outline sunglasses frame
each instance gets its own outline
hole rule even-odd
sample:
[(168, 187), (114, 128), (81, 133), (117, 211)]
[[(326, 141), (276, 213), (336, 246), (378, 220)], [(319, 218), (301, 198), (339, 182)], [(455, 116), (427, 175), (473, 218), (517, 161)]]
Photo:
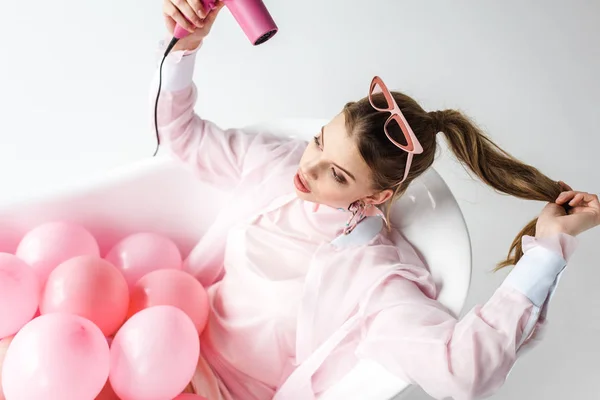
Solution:
[[(389, 140), (397, 147), (408, 153), (404, 177), (399, 184), (403, 183), (407, 179), (414, 155), (423, 153), (423, 149), (421, 145), (413, 131), (393, 97), (391, 93), (381, 78), (376, 75), (372, 80), (368, 96), (371, 106), (376, 110), (382, 112), (387, 112), (391, 113), (384, 125), (384, 131)], [(388, 125), (393, 119), (401, 129), (406, 139), (407, 145), (403, 145), (392, 138), (388, 131)], [(380, 108), (375, 105), (373, 99), (373, 95), (381, 92), (375, 92), (376, 87), (379, 87), (388, 105), (388, 108)]]

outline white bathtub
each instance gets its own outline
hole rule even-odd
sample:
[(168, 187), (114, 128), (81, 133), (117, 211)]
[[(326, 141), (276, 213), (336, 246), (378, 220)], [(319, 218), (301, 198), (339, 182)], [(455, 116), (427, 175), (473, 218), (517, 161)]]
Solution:
[[(41, 223), (56, 220), (68, 220), (85, 226), (97, 237), (103, 254), (119, 239), (129, 234), (142, 231), (152, 231), (166, 234), (178, 244), (184, 255), (189, 252), (209, 225), (224, 194), (205, 184), (195, 175), (166, 155), (136, 163), (74, 185), (58, 188), (53, 193), (40, 193), (0, 207), (0, 251), (13, 253), (24, 232)], [(458, 316), (463, 307), (470, 283), (471, 267), (471, 250), (468, 232), (461, 212), (452, 194), (439, 175), (432, 169), (411, 185), (408, 191), (398, 203), (392, 215), (392, 221), (421, 253), (441, 288), (439, 300)], [(321, 398), (326, 399), (387, 400), (399, 393), (406, 396), (408, 385), (392, 376), (380, 367), (371, 363), (364, 363), (336, 387)], [(270, 130), (282, 134), (310, 138), (324, 123), (320, 120), (286, 120), (250, 127)], [(401, 220), (393, 217), (401, 215)]]

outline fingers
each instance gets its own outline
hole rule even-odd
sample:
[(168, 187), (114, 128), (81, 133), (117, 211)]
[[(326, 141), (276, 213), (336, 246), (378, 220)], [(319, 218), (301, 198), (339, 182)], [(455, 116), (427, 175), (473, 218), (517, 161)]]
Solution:
[(573, 198), (569, 201), (569, 205), (573, 207), (573, 206), (577, 206), (580, 205), (584, 198), (584, 193), (576, 193)]
[(182, 27), (191, 33), (195, 31), (196, 28), (202, 25), (202, 22), (196, 13), (192, 9), (186, 0), (164, 0), (163, 13), (171, 18)]
[(594, 227), (600, 224), (600, 202), (597, 195), (578, 191), (565, 191), (560, 194), (555, 202), (556, 207), (561, 208), (568, 206), (567, 216), (562, 217), (556, 214), (556, 210), (549, 206), (544, 209), (540, 215), (540, 218), (546, 216), (548, 221), (552, 218), (558, 216), (560, 219), (560, 231), (573, 235), (577, 235)]
[[(163, 13), (166, 19), (169, 20), (169, 19), (173, 21), (172, 25), (174, 29), (174, 24), (177, 24), (191, 33), (197, 28), (188, 20), (184, 16), (170, 0), (164, 0)], [(171, 23), (168, 23), (168, 27), (170, 28)]]
[(201, 0), (187, 0), (187, 1), (190, 6), (196, 13), (198, 17), (202, 20), (207, 16), (207, 11), (204, 6)]
[(215, 8), (209, 12), (207, 18), (205, 19), (205, 23), (208, 24), (212, 25), (214, 22), (220, 10), (224, 7), (224, 3), (222, 1), (218, 1), (220, 2), (217, 2)]
[(574, 198), (574, 196), (579, 192), (571, 191), (564, 191), (557, 197), (556, 202), (558, 204), (564, 204), (568, 202)]
[(197, 27), (203, 27), (203, 19), (205, 14), (204, 9), (200, 3), (199, 5), (199, 1), (191, 0), (171, 0), (185, 17), (190, 21)]
[(164, 15), (165, 23), (169, 33), (172, 35), (174, 34), (174, 31), (176, 23), (171, 17), (165, 14)]
[(591, 194), (586, 192), (570, 191), (563, 192), (557, 197), (556, 202), (558, 204), (563, 204), (567, 203), (571, 206), (577, 206), (582, 204), (593, 203), (598, 203), (599, 201), (597, 195)]
[[(564, 191), (557, 197), (556, 202), (558, 204), (564, 204), (569, 203), (569, 205), (574, 205), (570, 203), (575, 199), (575, 197), (585, 192), (571, 191)], [(582, 199), (580, 198), (578, 201)]]
[(594, 202), (598, 202), (598, 196), (596, 195), (585, 192), (577, 192), (577, 193), (573, 199), (568, 203), (572, 206), (573, 206), (592, 203)]
[(572, 187), (569, 186), (569, 185), (562, 181), (558, 181), (558, 182), (561, 187), (563, 191), (573, 191)]

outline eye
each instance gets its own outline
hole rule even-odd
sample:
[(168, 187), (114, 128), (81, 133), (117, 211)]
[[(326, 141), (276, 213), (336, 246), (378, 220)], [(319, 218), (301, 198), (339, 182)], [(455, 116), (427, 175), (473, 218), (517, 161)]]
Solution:
[(345, 178), (341, 175), (337, 174), (334, 168), (333, 167), (331, 168), (332, 174), (334, 178), (338, 183), (343, 184), (347, 182)]

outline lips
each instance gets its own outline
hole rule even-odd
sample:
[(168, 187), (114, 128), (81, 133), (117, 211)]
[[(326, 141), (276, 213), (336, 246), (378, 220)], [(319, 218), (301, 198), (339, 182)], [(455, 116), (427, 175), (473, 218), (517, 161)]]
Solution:
[(301, 192), (305, 193), (309, 193), (311, 192), (307, 185), (306, 181), (299, 172), (294, 176), (294, 183), (296, 188)]

